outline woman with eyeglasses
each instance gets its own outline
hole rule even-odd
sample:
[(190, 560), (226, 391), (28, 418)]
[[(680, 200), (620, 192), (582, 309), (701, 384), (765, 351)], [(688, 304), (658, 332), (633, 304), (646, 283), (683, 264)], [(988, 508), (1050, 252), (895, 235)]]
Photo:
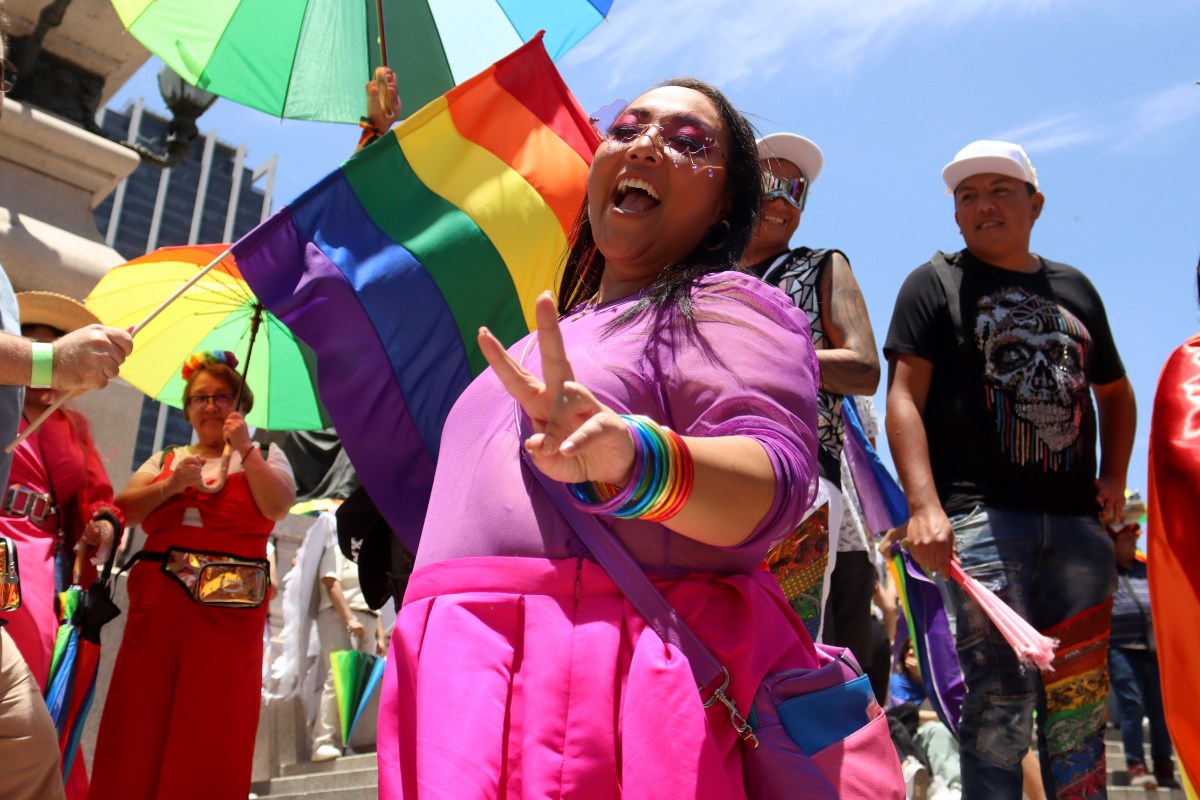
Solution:
[[(599, 518), (656, 586), (730, 673), (729, 695), (745, 713), (766, 672), (783, 665), (811, 668), (817, 659), (814, 647), (769, 574), (758, 569), (771, 543), (795, 527), (814, 496), (817, 370), (806, 319), (780, 292), (737, 268), (758, 211), (762, 180), (751, 127), (719, 90), (694, 79), (674, 79), (622, 107), (595, 151), (556, 302), (547, 292), (536, 303), (537, 330), (507, 350), (484, 328), (477, 341), (490, 366), (462, 394), (447, 418), (416, 564), (392, 638), (379, 717), (379, 797), (743, 798), (742, 749), (728, 711), (717, 701), (707, 710), (687, 659), (650, 628), (576, 534), (568, 504)], [(835, 796), (830, 786), (796, 787), (812, 798)]]
[[(183, 406), (196, 434), (196, 444), (169, 448), (145, 461), (116, 499), (129, 524), (141, 524), (147, 540), (128, 576), (129, 612), (102, 718), (90, 797), (118, 799), (243, 797), (248, 793), (260, 702), (263, 636), (269, 593), (267, 537), (294, 502), (295, 486), (290, 466), (279, 448), (263, 450), (251, 440), (243, 415), (251, 409), (254, 397), (235, 369), (238, 363), (232, 352), (203, 352), (192, 355), (183, 366)], [(218, 473), (227, 442), (232, 450), (225, 480)]]

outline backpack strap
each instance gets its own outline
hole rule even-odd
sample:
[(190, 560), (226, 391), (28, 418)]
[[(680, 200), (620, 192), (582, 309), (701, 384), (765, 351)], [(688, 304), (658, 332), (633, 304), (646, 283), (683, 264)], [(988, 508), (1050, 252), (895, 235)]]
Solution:
[(172, 454), (178, 447), (174, 445), (166, 447), (160, 452), (158, 466), (160, 471), (165, 468), (168, 455)]
[(960, 293), (951, 269), (951, 263), (957, 263), (958, 254), (952, 254), (948, 256), (938, 249), (930, 259), (935, 275), (940, 283), (945, 295), (957, 346), (961, 353), (968, 354), (972, 349), (971, 339), (967, 335), (963, 322)]

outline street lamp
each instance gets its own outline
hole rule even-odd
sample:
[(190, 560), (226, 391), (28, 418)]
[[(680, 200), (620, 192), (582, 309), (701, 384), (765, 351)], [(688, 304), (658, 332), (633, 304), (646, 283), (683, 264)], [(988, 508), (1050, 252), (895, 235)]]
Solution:
[(167, 153), (163, 156), (136, 142), (124, 144), (137, 152), (145, 164), (162, 168), (169, 168), (183, 163), (190, 155), (192, 142), (200, 134), (195, 121), (216, 101), (217, 96), (187, 83), (165, 64), (158, 74), (158, 82), (161, 95), (173, 117), (168, 124)]

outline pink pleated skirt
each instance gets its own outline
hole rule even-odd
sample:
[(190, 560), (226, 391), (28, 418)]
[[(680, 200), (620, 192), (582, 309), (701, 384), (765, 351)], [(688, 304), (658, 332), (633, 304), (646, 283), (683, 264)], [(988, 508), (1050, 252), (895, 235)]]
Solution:
[[(603, 570), (591, 561), (490, 557), (453, 560), (424, 567), (413, 575), (393, 634), (380, 707), (378, 747), (381, 798), (711, 798), (744, 798), (739, 742), (722, 705), (704, 710), (687, 659), (650, 629)], [(768, 571), (728, 576), (708, 575), (656, 582), (673, 606), (730, 672), (732, 694), (744, 714), (765, 674), (781, 669), (817, 665), (813, 644)]]

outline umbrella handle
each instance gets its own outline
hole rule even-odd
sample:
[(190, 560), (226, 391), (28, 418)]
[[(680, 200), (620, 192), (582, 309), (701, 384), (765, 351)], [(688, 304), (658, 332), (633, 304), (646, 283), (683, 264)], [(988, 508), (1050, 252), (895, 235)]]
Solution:
[(39, 429), (46, 419), (65, 402), (83, 393), (83, 390), (75, 390), (68, 393), (62, 394), (52, 403), (11, 442), (4, 448), (4, 452), (11, 454), (19, 444)]
[(87, 559), (86, 552), (87, 548), (82, 546), (77, 549), (73, 569), (73, 584), (80, 585), (82, 575)]
[(221, 461), (219, 473), (215, 482), (211, 484), (202, 483), (196, 487), (199, 492), (205, 494), (213, 494), (224, 488), (227, 479), (231, 456), (232, 449), (230, 444), (226, 442)]

